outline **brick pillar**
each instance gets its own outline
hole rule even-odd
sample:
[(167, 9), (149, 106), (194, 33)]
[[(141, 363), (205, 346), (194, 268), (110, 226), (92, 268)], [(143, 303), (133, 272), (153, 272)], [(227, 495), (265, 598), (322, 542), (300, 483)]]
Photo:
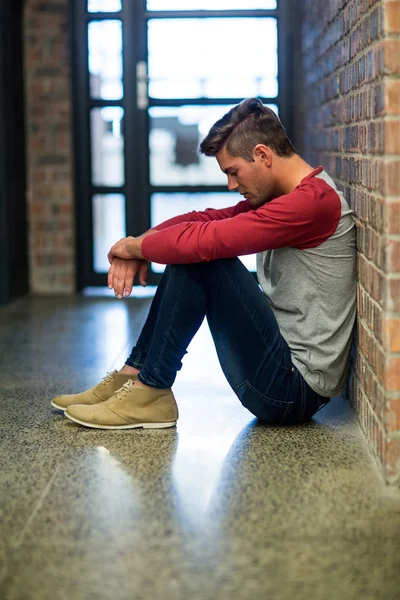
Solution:
[(306, 158), (314, 164), (323, 164), (344, 193), (357, 218), (358, 232), (358, 313), (356, 358), (351, 387), (351, 400), (374, 453), (380, 464), (388, 483), (400, 482), (400, 78), (400, 1), (378, 0), (302, 0), (302, 65), (303, 69), (302, 98), (305, 116), (303, 134)]
[(75, 288), (73, 183), (71, 126), (72, 116), (71, 91), (71, 61), (69, 43), (71, 27), (68, 21), (69, 0), (53, 0), (45, 2), (38, 0), (25, 0), (25, 56), (27, 155), (28, 217), (30, 236), (30, 291), (44, 293), (73, 293)]

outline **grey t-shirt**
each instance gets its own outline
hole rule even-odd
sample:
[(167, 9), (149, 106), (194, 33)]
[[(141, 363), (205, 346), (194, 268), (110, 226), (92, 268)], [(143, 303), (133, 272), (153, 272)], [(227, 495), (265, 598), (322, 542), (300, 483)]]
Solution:
[[(257, 273), (260, 285), (269, 299), (283, 336), (291, 351), (293, 363), (313, 390), (322, 396), (331, 397), (341, 393), (344, 386), (356, 312), (356, 243), (353, 213), (342, 194), (327, 173), (322, 170), (302, 182), (303, 187), (314, 178), (312, 192), (320, 202), (340, 202), (340, 217), (335, 231), (316, 247), (284, 247), (259, 253), (257, 257)], [(320, 180), (316, 186), (316, 177)]]

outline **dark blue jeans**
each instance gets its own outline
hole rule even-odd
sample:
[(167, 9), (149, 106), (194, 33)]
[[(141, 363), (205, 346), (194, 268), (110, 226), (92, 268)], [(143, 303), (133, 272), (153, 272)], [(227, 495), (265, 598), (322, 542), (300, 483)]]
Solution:
[(258, 418), (272, 424), (293, 424), (308, 421), (329, 399), (320, 396), (310, 388), (298, 370), (292, 364), (290, 350), (282, 336), (268, 299), (252, 276), (239, 259), (234, 258), (203, 263), (167, 266), (152, 303), (149, 314), (136, 345), (125, 363), (140, 370), (139, 378), (143, 383), (156, 388), (170, 388), (175, 380), (177, 371), (182, 367), (181, 361), (190, 342), (206, 316), (222, 369), (231, 387), (243, 405)]

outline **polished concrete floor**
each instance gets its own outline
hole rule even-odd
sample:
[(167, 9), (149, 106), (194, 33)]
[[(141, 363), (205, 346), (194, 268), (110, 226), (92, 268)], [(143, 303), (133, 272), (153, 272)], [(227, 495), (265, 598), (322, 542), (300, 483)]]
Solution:
[(5, 600), (251, 600), (310, 600), (396, 600), (400, 598), (400, 491), (386, 488), (347, 403), (337, 398), (306, 426), (275, 428), (258, 423), (237, 401), (222, 376), (207, 328), (203, 326), (191, 345), (174, 388), (181, 414), (177, 429), (161, 430), (98, 431), (79, 427), (51, 408), (48, 402), (55, 394), (80, 391), (97, 382), (107, 371), (121, 366), (146, 316), (149, 300), (143, 299), (77, 298), (26, 298), (0, 310), (0, 521), (0, 599)]

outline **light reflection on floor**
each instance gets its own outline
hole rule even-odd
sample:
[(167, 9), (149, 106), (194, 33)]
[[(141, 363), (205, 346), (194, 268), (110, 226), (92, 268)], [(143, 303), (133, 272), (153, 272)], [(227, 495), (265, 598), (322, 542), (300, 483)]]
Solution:
[(236, 438), (245, 425), (254, 418), (240, 403), (228, 384), (221, 370), (211, 335), (206, 320), (189, 346), (188, 353), (183, 360), (183, 367), (176, 380), (174, 391), (180, 410), (180, 418), (178, 422), (179, 443), (173, 469), (174, 478), (177, 490), (184, 502), (182, 508), (194, 516), (196, 524), (201, 526), (200, 518), (205, 515), (225, 457)]

